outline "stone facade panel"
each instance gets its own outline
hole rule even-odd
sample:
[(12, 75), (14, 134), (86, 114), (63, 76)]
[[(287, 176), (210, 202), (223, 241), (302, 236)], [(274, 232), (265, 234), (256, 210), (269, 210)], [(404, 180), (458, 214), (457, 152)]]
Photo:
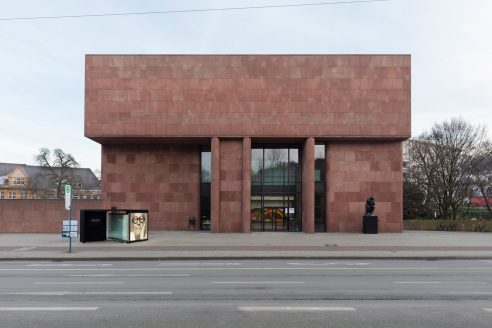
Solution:
[[(379, 218), (379, 228), (381, 232), (402, 232), (402, 147), (400, 142), (345, 143), (330, 143), (328, 154), (328, 191), (327, 195), (328, 205), (327, 225), (330, 232), (361, 232), (366, 199), (372, 195), (376, 198), (376, 214)], [(348, 158), (355, 158), (352, 162), (345, 161)], [(354, 179), (348, 179), (350, 175), (354, 175)]]
[[(154, 230), (183, 230), (188, 229), (187, 217), (192, 216), (199, 217), (199, 148), (195, 146), (122, 145), (104, 145), (103, 149), (102, 168), (103, 194), (110, 202), (112, 206), (127, 209), (149, 209), (150, 224)], [(114, 164), (109, 162), (108, 158), (115, 158)], [(129, 158), (134, 160), (128, 162)]]
[(356, 136), (360, 138), (386, 137), (404, 139), (410, 136), (410, 57), (405, 55), (363, 55), (359, 56), (299, 55), (244, 55), (204, 56), (182, 55), (143, 56), (133, 55), (87, 55), (86, 63), (85, 135), (96, 140), (111, 137), (137, 136), (144, 137), (180, 137), (185, 136), (212, 137), (218, 135), (224, 137), (256, 136), (261, 137), (327, 137)]

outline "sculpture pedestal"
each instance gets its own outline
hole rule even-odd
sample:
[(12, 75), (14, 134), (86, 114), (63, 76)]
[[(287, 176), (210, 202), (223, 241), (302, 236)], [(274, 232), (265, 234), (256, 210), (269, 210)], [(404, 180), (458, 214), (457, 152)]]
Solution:
[(363, 233), (366, 234), (377, 234), (378, 232), (378, 216), (373, 216), (369, 215), (367, 216), (363, 216)]

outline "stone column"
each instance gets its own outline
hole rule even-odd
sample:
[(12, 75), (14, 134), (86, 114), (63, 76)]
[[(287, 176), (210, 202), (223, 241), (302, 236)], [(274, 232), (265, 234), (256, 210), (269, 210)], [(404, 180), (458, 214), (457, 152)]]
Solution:
[(215, 233), (219, 232), (220, 228), (220, 141), (218, 137), (213, 137), (211, 143), (211, 183), (211, 231)]
[(243, 161), (242, 170), (242, 233), (249, 233), (251, 230), (250, 214), (251, 210), (251, 138), (246, 137), (243, 138), (242, 157)]
[(315, 224), (314, 223), (315, 190), (315, 142), (313, 137), (310, 137), (305, 140), (303, 152), (302, 165), (302, 228), (305, 233), (314, 233)]

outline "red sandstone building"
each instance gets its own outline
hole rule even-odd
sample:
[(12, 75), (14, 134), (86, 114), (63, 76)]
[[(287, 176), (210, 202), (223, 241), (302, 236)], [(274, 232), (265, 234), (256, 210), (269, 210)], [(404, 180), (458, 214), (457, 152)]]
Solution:
[(112, 205), (121, 208), (149, 209), (150, 230), (188, 230), (188, 216), (198, 217), (197, 228), (210, 229), (215, 232), (286, 231), (322, 232), (361, 232), (365, 201), (371, 194), (377, 199), (376, 211), (380, 232), (400, 232), (402, 228), (402, 141), (410, 137), (410, 55), (86, 55), (85, 135), (102, 145), (102, 194)]

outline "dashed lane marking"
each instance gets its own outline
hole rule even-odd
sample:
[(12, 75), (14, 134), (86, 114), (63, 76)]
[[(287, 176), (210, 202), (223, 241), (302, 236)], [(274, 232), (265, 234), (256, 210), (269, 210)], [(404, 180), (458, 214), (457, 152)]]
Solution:
[(0, 311), (94, 311), (99, 309), (99, 307), (0, 307)]
[(124, 292), (82, 292), (60, 291), (56, 291), (52, 292), (6, 292), (0, 293), (0, 295), (17, 295), (40, 296), (55, 296), (76, 295), (172, 295), (172, 292), (168, 291), (146, 292), (148, 291)]
[(212, 282), (212, 284), (303, 284), (307, 282), (302, 281), (219, 281), (217, 282)]
[(80, 285), (87, 284), (91, 285), (108, 284), (125, 284), (126, 282), (115, 281), (99, 282), (93, 282), (89, 281), (87, 282), (36, 282), (33, 284), (40, 285)]
[(317, 266), (336, 265), (355, 266), (361, 266), (370, 265), (370, 263), (364, 262), (347, 263), (337, 262), (316, 263), (305, 263), (291, 262), (286, 263), (289, 265), (294, 265), (298, 266), (302, 265), (309, 266)]
[(402, 281), (400, 282), (393, 282), (396, 284), (490, 284), (487, 282), (476, 282), (456, 281)]
[(88, 274), (84, 275), (80, 274), (82, 275), (63, 275), (63, 277), (189, 277), (192, 275), (188, 274)]
[(37, 247), (22, 247), (14, 249), (14, 251), (29, 251), (34, 249)]
[(171, 262), (167, 262), (165, 263), (160, 263), (157, 265), (162, 266), (238, 266), (243, 265), (243, 263), (233, 262), (205, 262), (189, 263)]
[(333, 311), (355, 311), (355, 308), (351, 307), (308, 307), (302, 306), (304, 307), (239, 307), (238, 310), (242, 312), (312, 312)]
[(61, 264), (27, 264), (26, 267), (109, 267), (114, 265), (112, 264), (76, 264), (68, 263), (65, 263)]

